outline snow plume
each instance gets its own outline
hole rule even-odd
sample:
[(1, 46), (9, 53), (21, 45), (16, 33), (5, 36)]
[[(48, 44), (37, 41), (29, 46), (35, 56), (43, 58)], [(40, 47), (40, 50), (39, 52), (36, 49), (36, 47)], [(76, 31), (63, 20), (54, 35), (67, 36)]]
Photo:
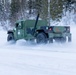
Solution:
[(69, 12), (68, 10), (66, 13), (62, 18), (60, 22), (60, 24), (65, 25), (76, 25), (76, 15), (74, 11)]
[(8, 20), (4, 21), (1, 21), (0, 24), (0, 28), (4, 29), (2, 30), (8, 30), (13, 28), (10, 26), (10, 21)]

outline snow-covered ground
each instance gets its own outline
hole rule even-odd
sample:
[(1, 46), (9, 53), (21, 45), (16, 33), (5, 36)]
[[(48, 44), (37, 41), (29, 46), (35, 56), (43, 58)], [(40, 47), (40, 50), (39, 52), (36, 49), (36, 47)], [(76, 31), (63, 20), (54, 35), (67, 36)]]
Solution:
[(72, 42), (70, 43), (60, 44), (56, 43), (43, 45), (35, 45), (28, 43), (23, 40), (18, 40), (16, 44), (9, 44), (6, 39), (7, 39), (7, 32), (2, 30), (0, 32), (0, 75), (76, 75), (76, 26), (71, 26), (72, 40)]

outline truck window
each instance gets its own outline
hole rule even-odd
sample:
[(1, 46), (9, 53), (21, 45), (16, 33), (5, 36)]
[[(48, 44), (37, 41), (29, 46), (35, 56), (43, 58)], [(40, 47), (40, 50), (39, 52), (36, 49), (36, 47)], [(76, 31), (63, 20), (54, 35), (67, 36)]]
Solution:
[(22, 29), (22, 24), (21, 23), (17, 23), (16, 26), (16, 28), (21, 29)]
[(16, 29), (18, 27), (18, 23), (16, 23)]

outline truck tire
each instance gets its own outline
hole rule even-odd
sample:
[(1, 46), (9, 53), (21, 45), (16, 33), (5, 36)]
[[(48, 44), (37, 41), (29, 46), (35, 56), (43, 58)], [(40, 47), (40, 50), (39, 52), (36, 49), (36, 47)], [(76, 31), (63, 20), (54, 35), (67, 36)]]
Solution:
[(66, 37), (62, 37), (61, 39), (61, 43), (65, 43), (66, 41)]
[(53, 43), (53, 38), (50, 38), (49, 41), (49, 43)]
[(55, 37), (55, 42), (59, 43), (60, 41), (61, 43), (61, 38), (59, 37)]
[(47, 43), (47, 37), (45, 33), (38, 33), (36, 37), (36, 41), (38, 44)]
[(60, 38), (55, 38), (55, 41), (58, 43), (65, 43), (66, 41), (66, 37), (58, 37)]
[(8, 33), (7, 41), (15, 41), (14, 36), (11, 32), (9, 35)]
[(71, 42), (71, 37), (68, 37), (68, 42)]

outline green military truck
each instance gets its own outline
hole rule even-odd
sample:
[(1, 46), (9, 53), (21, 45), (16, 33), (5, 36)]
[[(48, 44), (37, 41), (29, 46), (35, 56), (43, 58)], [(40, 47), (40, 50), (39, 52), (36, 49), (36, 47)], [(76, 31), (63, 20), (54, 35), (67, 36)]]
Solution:
[(45, 20), (38, 20), (39, 16), (39, 13), (36, 20), (24, 20), (16, 22), (15, 27), (13, 30), (10, 30), (6, 33), (8, 33), (7, 41), (12, 41), (12, 40), (16, 41), (20, 39), (25, 39), (27, 42), (29, 40), (30, 41), (34, 40), (33, 41), (35, 40), (36, 43), (48, 43), (46, 42), (53, 43), (54, 41), (58, 42), (62, 42), (62, 43), (67, 41), (68, 39), (68, 42), (71, 42), (71, 38), (70, 27), (68, 26), (49, 26), (47, 25), (47, 21)]

